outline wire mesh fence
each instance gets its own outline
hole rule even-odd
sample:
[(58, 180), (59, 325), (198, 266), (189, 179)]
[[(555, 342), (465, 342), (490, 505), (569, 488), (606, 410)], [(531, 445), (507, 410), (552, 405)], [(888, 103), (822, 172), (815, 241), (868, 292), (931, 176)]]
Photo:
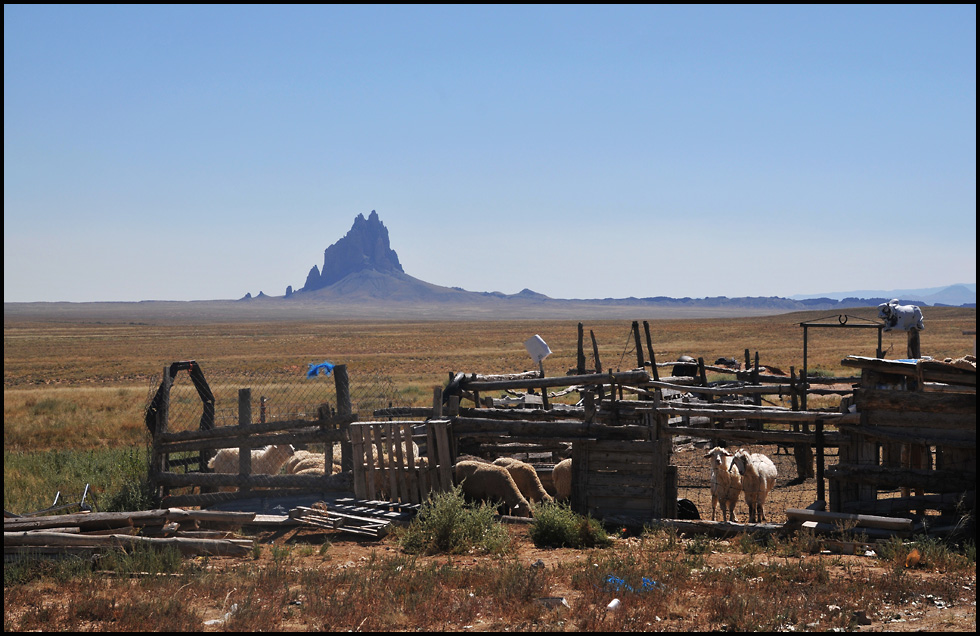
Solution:
[[(239, 425), (239, 391), (248, 388), (251, 393), (251, 423), (259, 423), (296, 420), (316, 420), (324, 414), (328, 416), (335, 414), (337, 406), (337, 389), (331, 369), (303, 362), (287, 363), (276, 369), (260, 372), (249, 370), (224, 370), (214, 373), (208, 372), (206, 360), (203, 364), (195, 362), (197, 373), (182, 367), (172, 374), (168, 418), (168, 431), (175, 432)], [(349, 373), (350, 410), (361, 419), (369, 418), (375, 410), (390, 406), (397, 398), (397, 391), (391, 378), (380, 374)], [(150, 386), (146, 407), (148, 413), (159, 388), (156, 383)]]
[[(817, 498), (817, 484), (814, 478), (800, 479), (797, 474), (797, 465), (793, 454), (776, 444), (728, 447), (733, 452), (738, 448), (745, 448), (748, 452), (765, 454), (773, 461), (778, 473), (775, 487), (768, 497), (765, 506), (766, 521), (774, 523), (785, 523), (787, 519), (785, 512), (787, 508), (801, 509), (810, 506)], [(711, 470), (705, 454), (710, 450), (710, 441), (676, 440), (670, 463), (677, 468), (678, 499), (688, 499), (695, 505), (701, 519), (712, 520), (711, 488)], [(749, 518), (747, 505), (743, 497), (739, 499), (735, 512), (739, 520), (744, 521)], [(715, 519), (719, 521), (723, 519), (721, 510), (717, 508)]]

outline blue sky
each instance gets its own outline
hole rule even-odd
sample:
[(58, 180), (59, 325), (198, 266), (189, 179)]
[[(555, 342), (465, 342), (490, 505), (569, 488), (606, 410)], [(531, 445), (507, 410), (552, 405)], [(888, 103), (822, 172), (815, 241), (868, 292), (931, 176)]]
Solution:
[(323, 250), (348, 232), (356, 215), (377, 210), (406, 272), (429, 283), (513, 294), (526, 287), (556, 298), (675, 296), (783, 296), (839, 290), (931, 287), (976, 281), (976, 6), (616, 6), (462, 7), (427, 6), (4, 6), (4, 301), (196, 300), (284, 294), (287, 284), (299, 289), (312, 265), (322, 266)]

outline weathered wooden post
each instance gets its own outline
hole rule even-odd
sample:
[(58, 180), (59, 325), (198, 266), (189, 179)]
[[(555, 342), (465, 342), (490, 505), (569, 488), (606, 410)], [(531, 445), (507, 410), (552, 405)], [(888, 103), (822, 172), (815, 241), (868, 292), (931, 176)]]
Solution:
[[(590, 335), (592, 343), (593, 352), (595, 364), (595, 374), (602, 374), (602, 367), (597, 342), (594, 333), (594, 331), (590, 330)], [(604, 390), (602, 384), (596, 385), (600, 402), (604, 399)]]
[(169, 411), (170, 395), (172, 384), (169, 367), (165, 365), (162, 378), (160, 393), (161, 400), (157, 408), (155, 427), (153, 432), (154, 438), (149, 469), (149, 477), (153, 494), (160, 499), (169, 494), (169, 489), (159, 484), (160, 475), (168, 469), (167, 455), (160, 451), (159, 437), (167, 432), (169, 423)]
[(633, 321), (631, 329), (634, 337), (637, 361), (637, 369), (643, 369), (644, 365), (644, 359), (639, 327), (638, 321)]
[(346, 365), (336, 365), (333, 370), (337, 397), (337, 414), (340, 419), (340, 427), (342, 431), (341, 454), (341, 471), (348, 472), (353, 470), (353, 454), (351, 446), (350, 429), (350, 424), (352, 420), (352, 408), (348, 375)]
[(580, 375), (584, 375), (586, 371), (585, 366), (584, 341), (584, 328), (583, 323), (579, 322), (577, 328), (577, 373)]
[[(651, 375), (655, 381), (659, 381), (659, 373), (657, 367), (654, 350), (653, 348), (649, 324), (647, 321), (644, 321), (644, 326), (647, 346), (651, 364)], [(658, 388), (656, 391), (659, 394), (662, 390)]]
[(432, 407), (433, 411), (432, 416), (433, 419), (441, 419), (443, 416), (443, 394), (441, 386), (435, 385), (433, 388), (433, 398)]
[[(249, 478), (251, 474), (251, 448), (243, 444), (246, 437), (242, 436), (242, 443), (239, 447), (239, 474), (238, 485), (240, 493), (250, 490), (250, 486), (246, 482)], [(252, 415), (251, 410), (251, 392), (250, 388), (239, 388), (238, 405), (238, 427), (246, 427), (251, 424)]]

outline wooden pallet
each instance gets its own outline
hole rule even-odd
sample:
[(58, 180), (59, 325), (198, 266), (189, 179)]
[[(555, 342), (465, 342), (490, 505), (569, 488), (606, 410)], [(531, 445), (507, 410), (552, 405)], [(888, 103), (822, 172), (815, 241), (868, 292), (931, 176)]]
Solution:
[(316, 508), (298, 507), (290, 511), (290, 517), (306, 525), (349, 533), (381, 538), (387, 535), (392, 524), (391, 520), (375, 517), (350, 514), (331, 509), (324, 504)]

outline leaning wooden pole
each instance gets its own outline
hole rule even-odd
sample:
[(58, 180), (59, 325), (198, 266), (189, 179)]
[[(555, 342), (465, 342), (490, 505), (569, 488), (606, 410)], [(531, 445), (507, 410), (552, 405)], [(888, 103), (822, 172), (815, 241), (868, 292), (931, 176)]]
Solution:
[(643, 350), (641, 345), (641, 341), (638, 321), (633, 321), (631, 329), (634, 337), (635, 347), (637, 359), (637, 368), (642, 369), (644, 366), (644, 362)]
[[(595, 374), (602, 374), (602, 369), (597, 342), (594, 333), (594, 331), (590, 330), (595, 366)], [(601, 384), (597, 386), (597, 390), (600, 401), (604, 400), (604, 390)]]
[(349, 381), (346, 365), (336, 365), (333, 370), (335, 380), (337, 408), (337, 415), (343, 418), (341, 428), (343, 435), (341, 446), (341, 469), (345, 472), (353, 471), (353, 455), (350, 440), (350, 425), (352, 410)]
[(651, 373), (654, 380), (659, 382), (659, 374), (656, 362), (654, 350), (652, 344), (651, 333), (648, 321), (644, 321), (644, 327), (648, 352), (651, 364)]

